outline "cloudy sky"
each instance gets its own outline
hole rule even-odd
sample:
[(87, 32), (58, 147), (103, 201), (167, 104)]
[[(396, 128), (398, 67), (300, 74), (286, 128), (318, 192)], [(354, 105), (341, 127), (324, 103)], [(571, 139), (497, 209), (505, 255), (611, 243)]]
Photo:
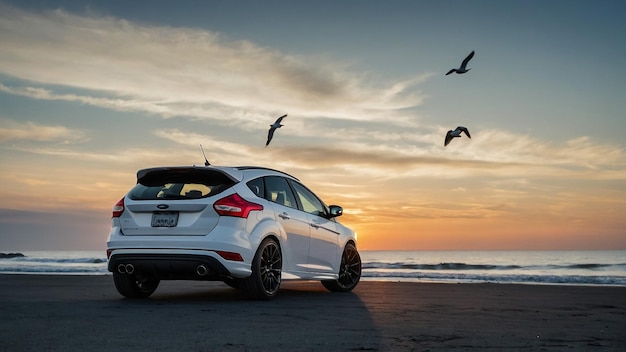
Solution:
[[(346, 211), (340, 221), (359, 232), (360, 249), (626, 249), (626, 144), (621, 136), (626, 128), (626, 74), (622, 71), (626, 50), (625, 1), (475, 1), (134, 1), (0, 1), (0, 250), (105, 250), (112, 206), (135, 182), (135, 171), (146, 166), (203, 164), (201, 143), (213, 165), (258, 165), (280, 169), (298, 177), (330, 204), (341, 204)], [(444, 75), (474, 49), (476, 53), (466, 75)], [(444, 148), (445, 133), (459, 125), (467, 126), (473, 138), (459, 137)], [(268, 126), (282, 114), (289, 114), (268, 148), (264, 148)]]

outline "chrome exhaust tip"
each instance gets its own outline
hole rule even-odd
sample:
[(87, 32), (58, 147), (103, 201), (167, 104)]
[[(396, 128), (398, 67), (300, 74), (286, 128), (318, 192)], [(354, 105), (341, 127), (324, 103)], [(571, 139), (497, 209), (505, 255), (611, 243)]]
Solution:
[(134, 266), (131, 264), (126, 264), (125, 267), (125, 272), (128, 274), (133, 274), (134, 272)]
[(125, 274), (126, 272), (126, 266), (123, 264), (119, 264), (118, 267), (118, 272), (121, 274)]
[(205, 265), (202, 264), (198, 266), (197, 265), (196, 272), (199, 276), (203, 276), (207, 275), (209, 271)]

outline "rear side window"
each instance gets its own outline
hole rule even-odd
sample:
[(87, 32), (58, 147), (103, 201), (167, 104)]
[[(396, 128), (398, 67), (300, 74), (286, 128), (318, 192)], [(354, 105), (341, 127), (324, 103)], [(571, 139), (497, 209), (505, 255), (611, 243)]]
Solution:
[(207, 197), (217, 194), (232, 186), (236, 182), (217, 170), (189, 169), (180, 168), (182, 169), (158, 169), (144, 174), (138, 179), (138, 183), (132, 188), (128, 195), (129, 199), (138, 200), (181, 199), (195, 199)]
[(261, 198), (264, 198), (264, 192), (265, 194), (263, 178), (258, 178), (247, 182), (247, 184), (248, 188), (257, 196)]

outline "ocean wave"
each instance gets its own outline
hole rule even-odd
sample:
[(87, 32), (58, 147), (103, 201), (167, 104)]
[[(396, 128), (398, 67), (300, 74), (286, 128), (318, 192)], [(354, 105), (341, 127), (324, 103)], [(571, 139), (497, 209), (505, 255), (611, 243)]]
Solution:
[(91, 263), (95, 264), (102, 263), (106, 263), (107, 259), (104, 257), (75, 257), (71, 258), (63, 257), (32, 256), (27, 256), (21, 253), (0, 253), (0, 260), (7, 262), (44, 263)]
[(389, 272), (363, 271), (362, 278), (367, 279), (386, 279), (391, 280), (398, 279), (413, 281), (457, 282), (461, 283), (468, 282), (516, 283), (557, 284), (599, 285), (613, 285), (626, 286), (626, 276), (597, 276), (575, 275), (501, 275), (467, 274), (420, 273), (414, 272)]
[(109, 273), (106, 266), (102, 267), (47, 267), (43, 266), (37, 267), (1, 266), (0, 264), (0, 273), (11, 274), (75, 274), (79, 275), (90, 274), (107, 274)]
[(50, 253), (46, 252), (34, 254), (29, 253), (0, 258), (0, 273), (44, 274), (107, 274), (107, 260), (105, 256), (99, 256), (100, 252), (86, 253)]
[(454, 263), (424, 264), (396, 263), (375, 262), (363, 263), (363, 268), (368, 269), (378, 268), (383, 269), (400, 269), (423, 270), (504, 270), (519, 269), (523, 267), (516, 265), (500, 265), (478, 264)]
[(90, 264), (107, 263), (107, 258), (88, 258), (90, 257), (82, 258), (59, 258), (25, 257), (17, 257), (9, 259), (11, 260), (9, 261), (16, 262), (45, 263), (92, 263)]
[(560, 265), (552, 265), (550, 266), (559, 269), (599, 269), (613, 267), (619, 267), (626, 268), (626, 263), (612, 264), (588, 263), (584, 263), (586, 264), (582, 264)]
[(396, 262), (397, 263), (375, 262), (363, 263), (363, 269), (393, 269), (420, 270), (430, 270), (434, 271), (441, 270), (506, 270), (510, 270), (529, 269), (533, 270), (544, 269), (586, 269), (591, 270), (595, 269), (618, 268), (626, 269), (626, 263), (614, 264), (590, 263), (586, 264), (550, 265), (529, 265), (525, 266), (519, 265), (506, 265), (484, 264), (472, 264), (449, 262), (451, 263), (427, 264), (419, 264)]

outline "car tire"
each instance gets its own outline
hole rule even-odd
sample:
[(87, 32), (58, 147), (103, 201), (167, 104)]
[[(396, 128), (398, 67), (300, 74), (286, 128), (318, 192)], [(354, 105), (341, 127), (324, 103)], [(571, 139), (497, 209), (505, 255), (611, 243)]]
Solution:
[(325, 280), (321, 281), (323, 286), (330, 291), (335, 292), (350, 292), (356, 287), (360, 280), (362, 264), (360, 256), (354, 244), (348, 243), (344, 249), (342, 256), (340, 267), (337, 280)]
[(154, 278), (142, 278), (140, 281), (135, 275), (123, 274), (114, 272), (113, 277), (116, 289), (122, 295), (128, 298), (147, 298), (156, 290), (161, 280)]
[(250, 276), (240, 281), (243, 292), (251, 299), (266, 300), (270, 299), (276, 296), (280, 288), (282, 268), (282, 255), (279, 244), (272, 238), (267, 238), (260, 245), (255, 254), (251, 267), (252, 272)]

